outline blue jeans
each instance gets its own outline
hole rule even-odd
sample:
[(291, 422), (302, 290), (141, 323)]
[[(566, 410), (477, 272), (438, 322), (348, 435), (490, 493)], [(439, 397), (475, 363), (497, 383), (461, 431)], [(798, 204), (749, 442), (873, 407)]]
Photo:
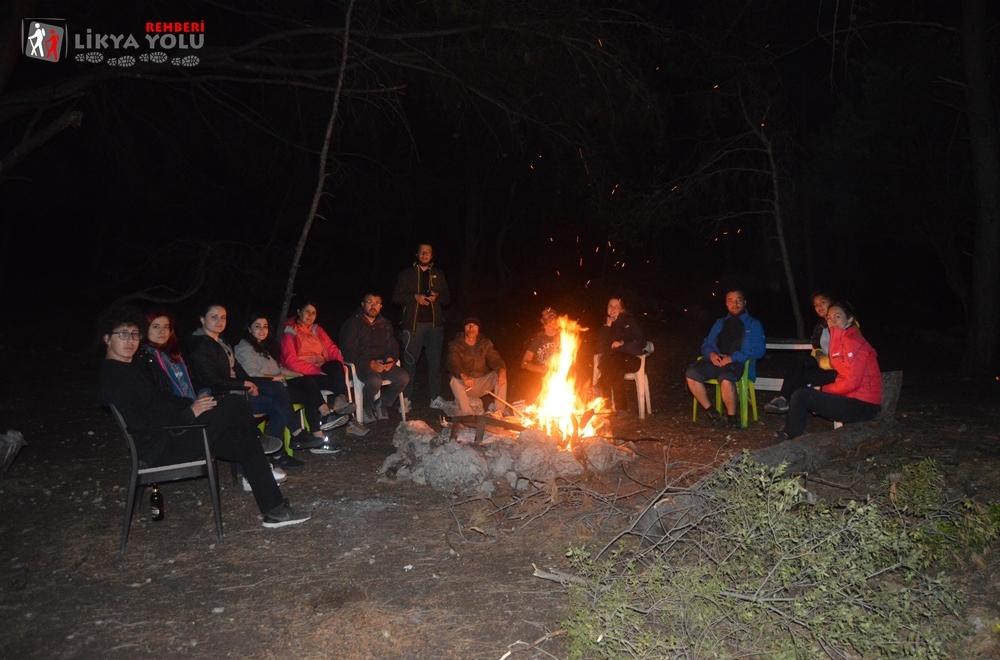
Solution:
[(271, 435), (282, 439), (286, 427), (291, 435), (302, 428), (299, 417), (293, 410), (291, 399), (286, 387), (283, 383), (265, 379), (252, 379), (259, 391), (258, 396), (249, 396), (250, 407), (254, 414), (267, 414), (270, 418)]
[(444, 333), (443, 326), (434, 327), (431, 322), (416, 323), (416, 331), (404, 329), (402, 333), (403, 345), (403, 366), (409, 377), (409, 382), (404, 391), (404, 395), (408, 400), (412, 400), (415, 378), (416, 365), (422, 349), (426, 349), (430, 386), (430, 396), (431, 400), (441, 396), (441, 361)]

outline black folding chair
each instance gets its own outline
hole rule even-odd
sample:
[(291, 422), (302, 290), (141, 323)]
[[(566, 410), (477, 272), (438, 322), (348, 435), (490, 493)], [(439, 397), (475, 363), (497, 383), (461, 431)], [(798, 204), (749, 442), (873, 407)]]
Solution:
[(131, 472), (120, 551), (120, 556), (124, 556), (134, 510), (143, 501), (146, 485), (157, 484), (188, 479), (207, 477), (209, 484), (219, 543), (224, 544), (219, 492), (214, 462), (209, 446), (205, 424), (200, 424), (165, 427), (160, 430), (174, 430), (201, 429), (204, 446), (204, 458), (189, 462), (147, 468), (139, 459), (135, 444), (124, 420), (113, 404), (111, 410), (121, 429), (128, 449), (131, 455)]

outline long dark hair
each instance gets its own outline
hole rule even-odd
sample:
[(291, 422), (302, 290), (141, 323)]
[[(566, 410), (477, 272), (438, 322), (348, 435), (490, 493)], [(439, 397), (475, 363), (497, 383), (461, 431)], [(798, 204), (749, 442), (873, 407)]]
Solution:
[[(251, 314), (246, 322), (244, 332), (244, 339), (252, 346), (255, 351), (262, 356), (278, 360), (280, 356), (280, 345), (275, 336), (274, 326), (265, 314)], [(259, 341), (252, 335), (251, 326), (256, 320), (262, 318), (268, 322), (269, 330), (268, 335), (263, 341)]]
[[(164, 309), (153, 309), (145, 315), (147, 322), (147, 329), (143, 334), (143, 343), (154, 347), (168, 355), (171, 360), (175, 362), (181, 359), (181, 345), (176, 333), (176, 324), (173, 316)], [(156, 319), (162, 317), (167, 318), (170, 325), (170, 332), (167, 341), (160, 346), (156, 346), (151, 343), (148, 338), (148, 326)]]

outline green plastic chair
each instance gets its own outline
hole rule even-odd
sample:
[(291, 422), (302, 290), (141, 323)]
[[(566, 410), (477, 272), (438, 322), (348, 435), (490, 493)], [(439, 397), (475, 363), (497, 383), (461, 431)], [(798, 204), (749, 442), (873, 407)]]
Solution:
[[(739, 400), (741, 428), (746, 428), (748, 424), (748, 402), (752, 408), (754, 421), (758, 421), (758, 414), (754, 383), (749, 377), (749, 369), (756, 359), (750, 359), (745, 362), (743, 375), (736, 383)], [(705, 385), (715, 385), (715, 407), (720, 414), (724, 414), (724, 410), (721, 392), (721, 387), (717, 379), (710, 379), (705, 381)], [(697, 422), (697, 416), (700, 406), (697, 399), (693, 397), (693, 421)]]

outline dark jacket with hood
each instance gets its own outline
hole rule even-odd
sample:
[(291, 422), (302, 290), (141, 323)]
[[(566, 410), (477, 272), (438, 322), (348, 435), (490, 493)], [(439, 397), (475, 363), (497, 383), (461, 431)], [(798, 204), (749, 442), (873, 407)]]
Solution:
[(448, 371), (453, 377), (461, 379), (463, 373), (472, 378), (478, 378), (492, 371), (506, 369), (506, 365), (490, 340), (481, 334), (478, 335), (476, 343), (470, 346), (465, 340), (464, 332), (459, 332), (449, 345), (446, 366)]
[[(403, 306), (401, 327), (405, 330), (415, 331), (418, 317), (419, 305), (414, 298), (417, 293), (427, 293), (418, 289), (420, 265), (414, 262), (413, 266), (399, 273), (392, 297), (392, 303)], [(450, 294), (447, 282), (442, 271), (436, 268), (432, 263), (428, 270), (428, 289), (439, 294), (436, 300), (431, 303), (432, 321), (433, 327), (440, 327), (444, 325), (444, 317), (442, 307), (450, 304)]]

